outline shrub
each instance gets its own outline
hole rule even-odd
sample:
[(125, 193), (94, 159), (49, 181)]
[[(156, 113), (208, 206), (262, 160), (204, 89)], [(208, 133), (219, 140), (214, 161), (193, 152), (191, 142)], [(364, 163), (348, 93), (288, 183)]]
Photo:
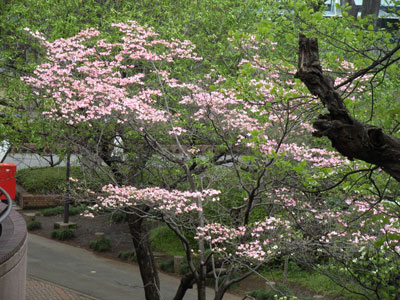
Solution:
[(33, 220), (33, 221), (28, 222), (27, 225), (27, 229), (30, 231), (38, 229), (42, 228), (41, 227), (41, 223), (38, 221)]
[(189, 273), (191, 271), (189, 265), (186, 261), (186, 258), (185, 261), (180, 267), (179, 273), (182, 275)]
[[(29, 192), (35, 194), (51, 194), (62, 193), (65, 185), (65, 181), (66, 167), (59, 167), (39, 168), (32, 168), (22, 169), (17, 171), (17, 181)], [(83, 176), (81, 171), (79, 167), (73, 166), (71, 169), (71, 177), (79, 178)]]
[(172, 273), (174, 272), (174, 261), (173, 259), (169, 259), (169, 260), (161, 262), (159, 264), (160, 269), (165, 272)]
[[(34, 194), (63, 194), (66, 186), (66, 167), (49, 167), (45, 168), (41, 167), (34, 167), (18, 170), (16, 177), (19, 184), (27, 191)], [(95, 172), (89, 171), (83, 172), (80, 166), (71, 166), (70, 176), (77, 179), (87, 188), (94, 190), (109, 183), (108, 178), (100, 175)]]
[(90, 242), (89, 247), (93, 250), (99, 252), (105, 252), (110, 250), (111, 248), (111, 243), (110, 239), (103, 237), (98, 239), (97, 239)]
[(56, 215), (63, 214), (64, 210), (64, 207), (62, 206), (58, 206), (56, 207), (48, 208), (41, 210), (41, 214), (44, 216), (52, 216)]
[(122, 223), (126, 221), (126, 214), (123, 212), (119, 210), (114, 210), (110, 215), (109, 220), (111, 224), (118, 224)]
[(65, 240), (72, 239), (74, 236), (75, 238), (75, 230), (71, 229), (62, 229), (64, 230), (58, 229), (56, 229), (51, 232), (51, 238), (60, 240), (64, 241)]
[(267, 291), (261, 289), (257, 290), (255, 290), (248, 292), (249, 296), (253, 297), (258, 300), (275, 300), (275, 299), (288, 296), (291, 297), (293, 294), (288, 287), (282, 284), (276, 284), (274, 288)]
[[(59, 215), (64, 213), (64, 206), (55, 206), (57, 207), (49, 208), (48, 208), (41, 210), (41, 214), (44, 216), (50, 216)], [(74, 206), (70, 205), (69, 208), (69, 213), (72, 217), (72, 215), (77, 215), (83, 213), (87, 208), (87, 206), (83, 205), (78, 206)]]
[(78, 215), (82, 213), (86, 210), (87, 210), (88, 207), (86, 205), (72, 206), (70, 205), (69, 209), (69, 213), (71, 216), (76, 215)]
[(126, 250), (128, 251), (123, 251), (119, 252), (118, 257), (123, 260), (128, 261), (138, 262), (137, 261), (137, 259), (135, 251), (131, 250)]
[(156, 251), (162, 252), (168, 254), (169, 256), (184, 255), (184, 250), (182, 244), (180, 240), (172, 230), (166, 226), (160, 226), (151, 230), (151, 235), (150, 235), (152, 247)]

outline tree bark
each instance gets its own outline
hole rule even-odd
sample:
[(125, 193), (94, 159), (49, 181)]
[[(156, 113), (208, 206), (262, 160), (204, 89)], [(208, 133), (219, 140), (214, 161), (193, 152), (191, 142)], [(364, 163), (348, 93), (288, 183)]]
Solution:
[(193, 286), (196, 282), (196, 279), (193, 273), (190, 272), (182, 277), (177, 291), (173, 299), (174, 300), (182, 300), (187, 290), (193, 288)]
[(318, 40), (314, 38), (307, 38), (301, 34), (299, 38), (299, 51), (298, 70), (295, 76), (301, 80), (307, 87), (313, 95), (317, 96), (328, 110), (328, 114), (320, 115), (313, 125), (316, 130), (313, 135), (317, 137), (321, 137), (325, 136), (330, 139), (334, 148), (343, 155), (351, 160), (358, 159), (376, 165), (392, 176), (400, 183), (400, 140), (383, 132), (382, 129), (372, 125), (362, 123), (350, 116), (349, 112), (345, 106), (342, 98), (334, 87), (334, 80), (329, 76), (323, 74), (318, 52)]
[(348, 14), (352, 16), (356, 19), (357, 19), (358, 13), (358, 8), (354, 0), (341, 0), (341, 6), (345, 6), (347, 4), (351, 7), (348, 12)]
[(361, 15), (362, 18), (366, 17), (368, 15), (373, 15), (378, 16), (379, 11), (380, 7), (380, 0), (363, 0)]
[(128, 223), (130, 231), (134, 245), (139, 266), (140, 272), (144, 287), (146, 300), (160, 300), (160, 295), (159, 293), (160, 289), (160, 285), (158, 273), (151, 246), (149, 238), (149, 233), (147, 229), (143, 224), (144, 219), (140, 216), (136, 214), (128, 214)]

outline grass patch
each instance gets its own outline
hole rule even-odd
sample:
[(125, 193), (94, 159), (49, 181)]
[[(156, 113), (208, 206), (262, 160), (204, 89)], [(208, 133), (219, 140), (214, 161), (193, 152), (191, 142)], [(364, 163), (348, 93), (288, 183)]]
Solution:
[[(37, 167), (22, 169), (17, 171), (16, 178), (18, 183), (28, 192), (34, 194), (60, 194), (64, 193), (66, 184), (66, 167), (49, 167), (45, 168)], [(70, 173), (70, 177), (76, 178), (79, 182), (86, 183), (85, 187), (94, 190), (109, 183), (107, 178), (89, 170), (83, 172), (80, 166), (71, 166)]]
[(31, 231), (36, 230), (41, 228), (41, 223), (38, 221), (35, 220), (31, 221), (27, 223), (27, 227), (28, 231)]
[[(49, 216), (60, 215), (64, 213), (64, 206), (58, 206), (51, 208), (47, 208), (40, 211), (43, 216)], [(74, 206), (70, 205), (69, 208), (69, 213), (71, 216), (80, 214), (84, 212), (87, 208), (87, 206), (83, 205), (78, 206)]]
[[(64, 192), (66, 177), (66, 167), (50, 167), (48, 168), (30, 168), (18, 170), (16, 175), (17, 181), (27, 192), (34, 194), (59, 194)], [(71, 177), (78, 178), (82, 178), (83, 176), (80, 167), (74, 166), (71, 169)]]
[(71, 239), (75, 237), (75, 230), (73, 229), (62, 229), (64, 230), (58, 229), (56, 229), (51, 232), (51, 238), (63, 241), (66, 240)]
[(172, 230), (165, 226), (159, 226), (159, 227), (152, 229), (150, 236), (153, 250), (165, 253), (170, 256), (185, 255), (184, 249), (179, 239)]
[(123, 260), (128, 261), (137, 262), (137, 259), (136, 254), (134, 250), (125, 250), (127, 251), (123, 251), (119, 252), (118, 257), (119, 258)]
[(104, 237), (102, 238), (91, 241), (89, 245), (90, 249), (91, 249), (98, 252), (105, 252), (110, 250), (111, 248), (111, 243), (110, 239)]
[[(349, 292), (345, 290), (340, 286), (336, 284), (326, 276), (314, 271), (312, 272), (303, 270), (294, 263), (290, 263), (287, 278), (288, 281), (297, 283), (302, 286), (315, 292), (316, 293), (321, 292), (327, 295), (336, 296), (341, 296), (347, 299), (359, 299), (359, 295), (354, 294)], [(282, 270), (274, 270), (269, 272), (261, 272), (268, 278), (272, 278), (276, 281), (283, 281), (283, 274)], [(355, 285), (351, 285), (351, 283), (347, 282), (347, 286), (356, 291), (360, 289)]]

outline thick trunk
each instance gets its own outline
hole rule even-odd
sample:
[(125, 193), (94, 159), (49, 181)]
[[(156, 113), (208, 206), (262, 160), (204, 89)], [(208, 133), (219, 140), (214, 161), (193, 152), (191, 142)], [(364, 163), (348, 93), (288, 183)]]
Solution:
[(377, 165), (400, 182), (400, 140), (383, 132), (380, 128), (367, 124), (362, 123), (351, 117), (341, 97), (334, 87), (332, 78), (323, 74), (318, 53), (318, 41), (314, 38), (307, 38), (303, 35), (300, 35), (299, 42), (299, 55), (298, 70), (295, 76), (302, 80), (313, 95), (318, 96), (329, 112), (328, 114), (320, 115), (313, 125), (316, 130), (313, 135), (319, 137), (327, 136), (331, 141), (333, 147), (343, 155), (350, 159), (359, 159)]
[(222, 300), (225, 294), (229, 287), (229, 286), (224, 285), (222, 286), (221, 286), (215, 294), (214, 299), (215, 300)]
[(368, 15), (373, 15), (378, 16), (380, 5), (380, 1), (378, 0), (363, 0), (362, 10), (361, 13), (361, 17), (363, 18)]
[(193, 285), (196, 281), (195, 276), (191, 273), (189, 273), (185, 275), (185, 276), (181, 278), (180, 284), (176, 293), (173, 299), (174, 300), (182, 300), (187, 290), (193, 288)]
[(341, 6), (345, 6), (346, 4), (351, 7), (350, 8), (347, 12), (347, 13), (355, 18), (357, 18), (358, 14), (358, 9), (356, 4), (354, 0), (341, 0)]
[(149, 238), (149, 233), (147, 229), (143, 224), (144, 219), (136, 214), (128, 214), (128, 222), (130, 231), (136, 252), (136, 254), (144, 287), (146, 300), (159, 300), (160, 296), (159, 292), (160, 288), (158, 273), (153, 255)]
[(205, 282), (206, 276), (204, 275), (207, 275), (202, 273), (204, 272), (200, 272), (199, 280), (197, 282), (197, 286), (198, 292), (197, 290), (198, 298), (197, 300), (206, 300), (206, 286)]

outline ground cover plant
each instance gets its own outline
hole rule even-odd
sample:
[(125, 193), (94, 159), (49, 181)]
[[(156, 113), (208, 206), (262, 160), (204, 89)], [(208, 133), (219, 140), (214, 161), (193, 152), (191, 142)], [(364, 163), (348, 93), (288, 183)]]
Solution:
[(41, 223), (38, 221), (34, 220), (27, 223), (27, 229), (30, 231), (36, 230), (41, 228)]
[[(27, 192), (35, 194), (61, 194), (64, 192), (66, 179), (65, 177), (66, 167), (54, 167), (52, 168), (29, 168), (18, 170), (16, 175), (17, 181)], [(82, 178), (82, 174), (79, 167), (72, 167), (71, 172), (71, 176), (78, 178)]]
[[(64, 213), (64, 206), (55, 206), (57, 207), (46, 208), (41, 210), (40, 213), (44, 216), (49, 216), (60, 215)], [(69, 209), (69, 213), (71, 216), (76, 215), (82, 214), (86, 209), (87, 211), (87, 206), (85, 205), (74, 206), (70, 205)]]
[[(357, 19), (344, 13), (341, 19), (323, 19), (323, 7), (315, 1), (285, 1), (284, 7), (277, 0), (262, 7), (270, 16), (261, 20), (255, 32), (240, 32), (227, 38), (229, 55), (223, 57), (224, 68), (198, 55), (192, 41), (161, 36), (155, 29), (132, 20), (112, 23), (107, 29), (87, 28), (70, 37), (48, 41), (41, 33), (26, 28), (26, 32), (42, 44), (48, 59), (37, 66), (34, 73), (21, 78), (32, 91), (43, 119), (54, 128), (62, 128), (58, 139), (81, 150), (93, 169), (105, 173), (110, 183), (94, 193), (84, 191), (99, 203), (92, 207), (96, 213), (118, 210), (126, 214), (141, 271), (147, 300), (159, 299), (159, 280), (147, 233), (146, 219), (161, 221), (178, 237), (183, 246), (190, 271), (183, 279), (174, 299), (182, 299), (187, 289), (197, 283), (199, 300), (205, 300), (205, 284), (209, 275), (214, 279), (215, 299), (220, 300), (232, 285), (244, 279), (283, 257), (289, 257), (305, 267), (319, 271), (351, 293), (370, 299), (395, 299), (399, 292), (399, 233), (398, 184), (389, 175), (397, 176), (386, 163), (371, 167), (371, 160), (358, 161), (334, 134), (344, 133), (344, 139), (360, 140), (384, 153), (387, 142), (396, 144), (397, 138), (381, 134), (379, 127), (397, 136), (397, 105), (387, 100), (397, 96), (395, 89), (398, 79), (397, 46), (391, 47), (396, 36), (384, 30), (375, 30), (370, 17)], [(304, 47), (313, 55), (296, 57), (300, 32), (320, 38), (320, 61), (315, 41), (300, 37), (300, 54), (305, 54)], [(359, 134), (348, 129), (348, 123), (370, 131)], [(327, 136), (333, 141), (332, 148), (327, 141), (314, 139), (312, 123), (318, 137)], [(344, 41), (332, 38), (333, 34), (342, 36)], [(337, 78), (323, 77), (324, 72)], [(309, 75), (319, 75), (310, 82)], [(304, 81), (310, 92), (296, 77)], [(368, 122), (367, 127), (357, 120)]]
[(56, 229), (51, 232), (51, 238), (63, 241), (71, 239), (75, 237), (75, 230), (73, 229)]
[(103, 238), (96, 239), (90, 242), (89, 247), (91, 249), (98, 252), (102, 252), (109, 251), (111, 248), (111, 240), (105, 237), (101, 237)]

